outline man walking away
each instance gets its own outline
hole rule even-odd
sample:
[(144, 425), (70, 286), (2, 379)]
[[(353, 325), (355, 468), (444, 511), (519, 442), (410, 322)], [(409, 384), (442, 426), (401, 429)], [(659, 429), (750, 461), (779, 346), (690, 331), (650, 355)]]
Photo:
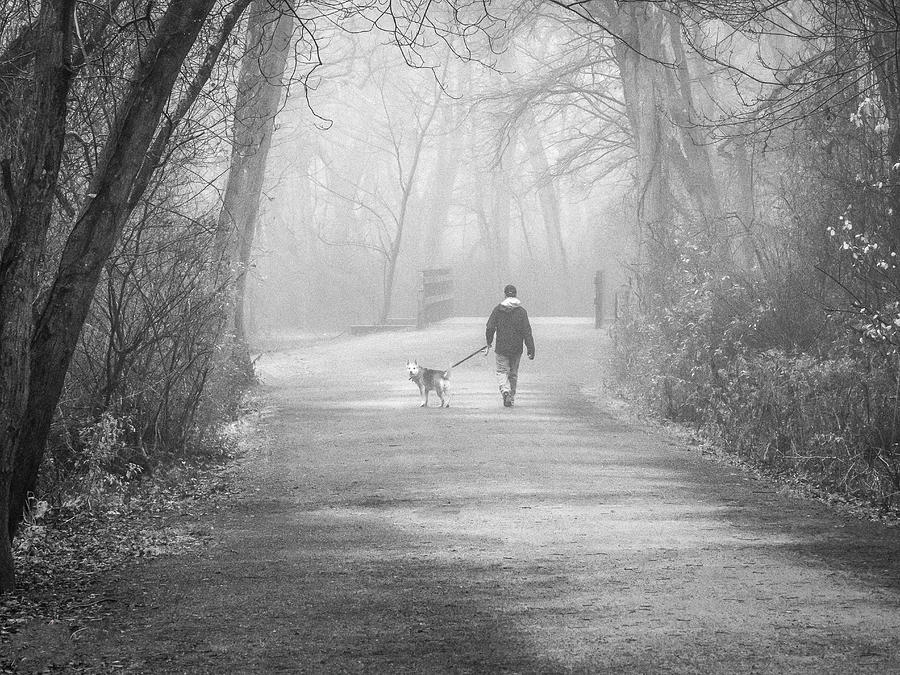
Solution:
[(507, 285), (504, 289), (505, 299), (494, 308), (486, 324), (486, 344), (490, 348), (496, 333), (496, 368), (499, 386), (505, 407), (513, 407), (517, 384), (519, 363), (523, 352), (523, 342), (529, 358), (533, 360), (535, 353), (532, 331), (526, 310), (520, 303), (515, 286)]

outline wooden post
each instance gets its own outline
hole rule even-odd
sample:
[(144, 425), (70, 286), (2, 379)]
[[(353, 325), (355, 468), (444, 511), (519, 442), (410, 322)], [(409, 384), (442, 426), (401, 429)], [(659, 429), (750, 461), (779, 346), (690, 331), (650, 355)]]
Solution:
[(594, 278), (595, 296), (594, 300), (595, 312), (595, 328), (599, 329), (601, 327), (603, 320), (603, 297), (604, 293), (603, 276), (603, 271), (596, 271)]
[(426, 325), (427, 321), (425, 311), (425, 276), (424, 272), (420, 272), (421, 280), (420, 286), (417, 290), (417, 313), (416, 326), (417, 330), (422, 330)]

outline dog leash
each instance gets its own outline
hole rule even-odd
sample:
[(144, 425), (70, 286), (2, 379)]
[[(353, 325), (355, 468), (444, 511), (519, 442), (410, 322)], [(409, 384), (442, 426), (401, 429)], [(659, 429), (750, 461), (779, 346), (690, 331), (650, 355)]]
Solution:
[(480, 348), (451, 366), (451, 369), (459, 365), (472, 358), (478, 354), (484, 352), (487, 354), (487, 350), (491, 349), (489, 345), (480, 347)]

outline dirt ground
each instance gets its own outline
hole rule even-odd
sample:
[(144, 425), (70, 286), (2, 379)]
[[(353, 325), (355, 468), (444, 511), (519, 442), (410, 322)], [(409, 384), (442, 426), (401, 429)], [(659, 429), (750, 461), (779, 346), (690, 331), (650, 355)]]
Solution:
[(523, 363), (517, 407), (501, 407), (490, 362), (477, 357), (453, 371), (453, 407), (419, 409), (417, 390), (404, 374), (407, 357), (437, 368), (472, 351), (483, 338), (481, 322), (459, 321), (424, 331), (339, 339), (267, 355), (259, 362), (266, 408), (254, 430), (251, 448), (238, 465), (242, 490), (235, 502), (208, 523), (212, 542), (200, 551), (139, 562), (96, 590), (107, 606), (108, 619), (68, 637), (70, 662), (97, 672), (612, 672), (617, 673), (900, 672), (900, 532), (795, 497), (738, 469), (702, 458), (698, 450), (652, 427), (626, 420), (598, 385), (598, 366), (607, 342), (587, 321), (535, 320), (537, 360)]

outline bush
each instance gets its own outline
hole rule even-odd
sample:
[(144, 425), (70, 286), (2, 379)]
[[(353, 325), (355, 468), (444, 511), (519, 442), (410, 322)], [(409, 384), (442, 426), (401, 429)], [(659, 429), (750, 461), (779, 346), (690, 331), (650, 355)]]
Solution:
[(198, 222), (169, 212), (148, 210), (130, 226), (116, 255), (108, 264), (71, 365), (50, 438), (39, 485), (41, 498), (52, 502), (91, 507), (105, 496), (112, 498), (124, 494), (128, 483), (182, 457), (221, 454), (217, 429), (236, 415), (248, 383), (246, 368), (233, 360), (234, 348), (223, 335), (230, 306), (214, 260), (216, 225), (211, 219)]
[(698, 431), (718, 441), (725, 450), (763, 464), (776, 471), (789, 470), (827, 488), (889, 506), (900, 496), (900, 399), (900, 373), (897, 356), (869, 341), (855, 339), (850, 325), (828, 318), (809, 296), (786, 290), (798, 281), (788, 274), (766, 297), (757, 291), (764, 285), (693, 277), (684, 282), (673, 306), (654, 312), (633, 316), (615, 333), (619, 367), (630, 387), (650, 407), (665, 418), (692, 424)]

